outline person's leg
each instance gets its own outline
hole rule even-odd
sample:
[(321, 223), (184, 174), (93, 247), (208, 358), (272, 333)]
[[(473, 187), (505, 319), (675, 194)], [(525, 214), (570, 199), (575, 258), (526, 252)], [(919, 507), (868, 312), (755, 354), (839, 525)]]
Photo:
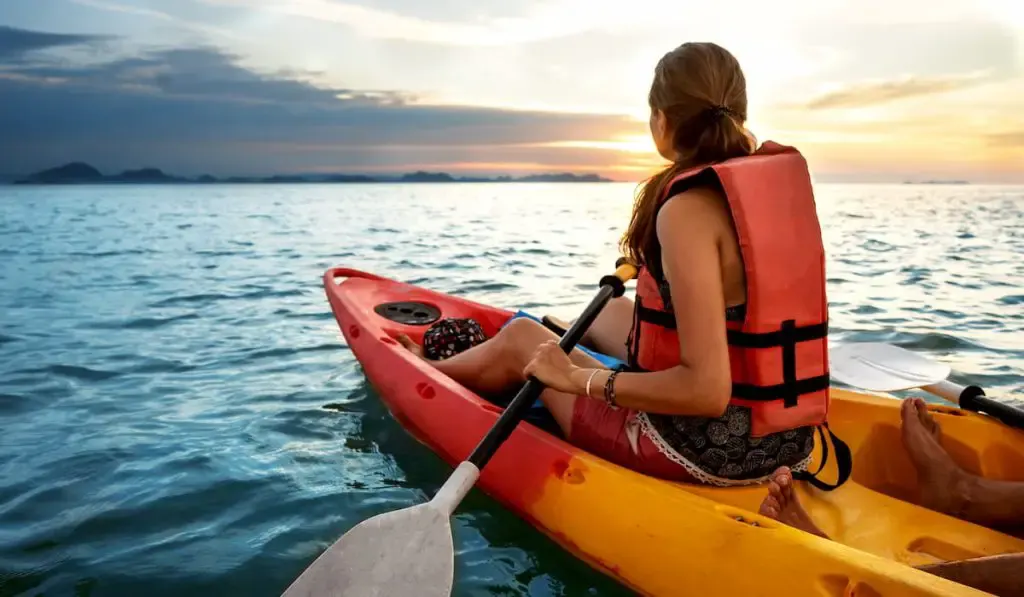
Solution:
[[(1024, 483), (985, 479), (969, 473), (958, 466), (940, 444), (941, 430), (928, 411), (923, 400), (916, 398), (904, 400), (901, 409), (903, 442), (918, 472), (920, 479), (922, 504), (935, 510), (986, 526), (1024, 526)], [(792, 486), (792, 479), (787, 469), (781, 468), (773, 474), (773, 482), (769, 484), (769, 493), (761, 507), (761, 513), (805, 530), (813, 525), (791, 491), (784, 491), (784, 486)]]
[[(484, 394), (499, 394), (521, 386), (525, 381), (523, 370), (540, 344), (556, 337), (554, 333), (535, 321), (525, 318), (520, 318), (512, 321), (498, 332), (494, 337), (463, 352), (444, 360), (424, 360), (457, 382), (476, 392)], [(571, 428), (575, 396), (552, 390), (544, 390), (541, 398), (567, 437)], [(569, 357), (577, 366), (589, 368), (604, 368), (600, 362), (579, 350), (572, 350)], [(397, 340), (410, 351), (422, 358), (422, 349), (406, 335), (398, 335)]]
[(992, 527), (1024, 525), (1024, 483), (985, 479), (969, 473), (958, 466), (940, 444), (941, 430), (928, 411), (923, 400), (915, 398), (905, 400), (901, 409), (903, 442), (919, 475), (920, 501), (924, 506), (979, 524)]
[[(943, 578), (1003, 597), (1024, 597), (1024, 585), (1020, 582), (1024, 569), (1024, 553), (973, 558), (918, 566), (921, 570)], [(773, 472), (768, 487), (768, 492), (759, 509), (760, 514), (806, 532), (828, 539), (827, 535), (818, 528), (800, 503), (796, 493), (792, 491), (793, 481), (789, 468), (781, 467)]]
[(919, 568), (934, 575), (1002, 597), (1024, 597), (1024, 553), (1012, 553), (920, 566)]
[[(623, 361), (627, 360), (626, 342), (632, 324), (634, 305), (633, 301), (626, 297), (618, 297), (608, 302), (595, 321), (586, 332), (581, 343), (588, 348)], [(572, 322), (566, 322), (552, 316), (547, 316), (551, 322), (567, 330)]]

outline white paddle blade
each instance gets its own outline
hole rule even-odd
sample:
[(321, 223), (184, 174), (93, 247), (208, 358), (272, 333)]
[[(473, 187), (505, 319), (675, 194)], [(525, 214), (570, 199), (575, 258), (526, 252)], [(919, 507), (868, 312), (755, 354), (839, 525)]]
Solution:
[(304, 571), (282, 595), (282, 597), (449, 597), (452, 588), (454, 571), (454, 548), (448, 512), (428, 503), (372, 517), (362, 522), (347, 532)]
[(830, 370), (833, 378), (851, 386), (873, 391), (886, 392), (903, 390), (935, 384), (946, 379), (952, 371), (949, 366), (932, 360), (905, 349), (885, 343), (851, 343), (834, 346), (830, 350)]

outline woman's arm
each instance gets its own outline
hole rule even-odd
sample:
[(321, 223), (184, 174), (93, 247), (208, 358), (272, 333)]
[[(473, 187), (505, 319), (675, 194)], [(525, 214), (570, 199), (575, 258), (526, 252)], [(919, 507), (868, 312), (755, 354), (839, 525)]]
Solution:
[[(658, 372), (620, 373), (615, 380), (616, 401), (620, 406), (658, 413), (679, 415), (720, 416), (725, 412), (731, 393), (731, 378), (725, 319), (725, 308), (720, 251), (721, 227), (731, 225), (718, 197), (712, 191), (693, 189), (669, 200), (660, 211), (657, 222), (657, 233), (662, 249), (663, 270), (670, 287), (680, 347), (680, 361), (677, 366)], [(591, 384), (591, 395), (601, 399), (609, 372), (601, 371), (595, 375)], [(571, 375), (572, 383), (582, 395), (592, 370), (576, 370)]]

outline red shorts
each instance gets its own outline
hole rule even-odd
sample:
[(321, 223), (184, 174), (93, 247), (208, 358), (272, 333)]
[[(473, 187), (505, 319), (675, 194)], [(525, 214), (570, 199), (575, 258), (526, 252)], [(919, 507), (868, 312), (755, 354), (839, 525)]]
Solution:
[(601, 400), (581, 395), (576, 398), (574, 405), (571, 430), (570, 443), (621, 466), (652, 476), (675, 481), (693, 482), (694, 478), (679, 464), (669, 459), (658, 448), (641, 430), (636, 417), (637, 411), (624, 408), (613, 409)]

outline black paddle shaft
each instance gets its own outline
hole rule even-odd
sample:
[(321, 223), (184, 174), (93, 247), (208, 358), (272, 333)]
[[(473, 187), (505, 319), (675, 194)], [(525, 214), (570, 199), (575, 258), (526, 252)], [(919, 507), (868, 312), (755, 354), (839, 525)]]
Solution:
[(1024, 429), (1024, 412), (1007, 404), (999, 402), (984, 396), (984, 391), (976, 386), (967, 386), (959, 398), (959, 403), (962, 408), (976, 412), (983, 412), (1001, 421), (1005, 424), (1020, 429)]
[[(544, 383), (531, 376), (499, 417), (495, 424), (474, 449), (468, 460), (479, 469), (483, 468), (501, 445), (509, 436), (545, 388)], [(611, 298), (621, 296), (625, 289), (624, 281), (617, 271), (616, 275), (605, 276), (600, 282), (600, 290), (580, 316), (560, 339), (559, 346), (567, 354), (575, 347)]]

